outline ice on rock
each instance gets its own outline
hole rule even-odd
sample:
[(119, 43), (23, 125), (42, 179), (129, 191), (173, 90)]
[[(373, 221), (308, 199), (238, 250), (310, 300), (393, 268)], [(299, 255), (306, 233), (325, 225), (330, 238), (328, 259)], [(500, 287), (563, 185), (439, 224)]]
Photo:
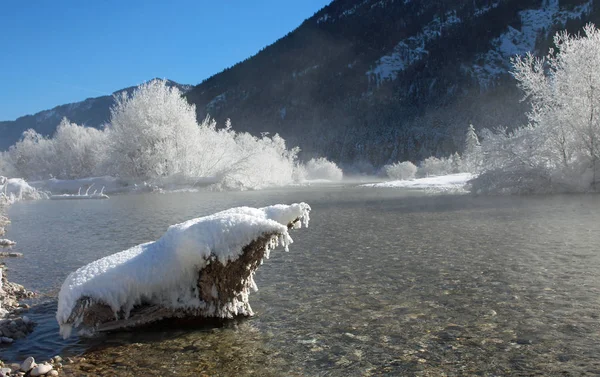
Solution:
[[(310, 207), (306, 202), (289, 205), (280, 204), (261, 208), (242, 207), (229, 209), (212, 215), (194, 219), (170, 226), (165, 234), (156, 241), (135, 246), (127, 250), (94, 261), (70, 274), (63, 284), (59, 294), (58, 308), (56, 317), (64, 337), (69, 337), (72, 327), (78, 327), (84, 320), (84, 312), (97, 303), (110, 308), (114, 320), (127, 319), (136, 306), (147, 305), (205, 316), (228, 317), (239, 314), (252, 315), (248, 300), (249, 290), (256, 288), (253, 278), (254, 272), (270, 250), (279, 245), (286, 249), (293, 242), (287, 228), (300, 228), (302, 223), (308, 226)], [(227, 297), (210, 281), (202, 281), (220, 273), (232, 273), (231, 267), (241, 275), (235, 287), (227, 287), (227, 291), (236, 290)], [(245, 254), (250, 245), (261, 252), (249, 256)], [(203, 286), (209, 287), (207, 294), (203, 295)]]

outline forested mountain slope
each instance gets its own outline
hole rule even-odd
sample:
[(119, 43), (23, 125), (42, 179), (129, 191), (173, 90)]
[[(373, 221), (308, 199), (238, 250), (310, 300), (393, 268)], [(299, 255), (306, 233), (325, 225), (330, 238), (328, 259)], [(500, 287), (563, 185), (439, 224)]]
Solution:
[(187, 93), (188, 100), (196, 105), (199, 119), (209, 114), (222, 123), (229, 117), (235, 130), (242, 131), (279, 133), (292, 145), (300, 145), (306, 158), (319, 153), (344, 164), (368, 163), (377, 166), (396, 160), (417, 160), (433, 155), (445, 155), (461, 149), (469, 122), (478, 127), (515, 126), (523, 123), (526, 104), (520, 103), (521, 95), (509, 73), (511, 56), (533, 50), (543, 54), (547, 51), (554, 31), (566, 28), (576, 32), (587, 22), (600, 20), (600, 4), (592, 0), (335, 0), (287, 35), (250, 58), (206, 80)]

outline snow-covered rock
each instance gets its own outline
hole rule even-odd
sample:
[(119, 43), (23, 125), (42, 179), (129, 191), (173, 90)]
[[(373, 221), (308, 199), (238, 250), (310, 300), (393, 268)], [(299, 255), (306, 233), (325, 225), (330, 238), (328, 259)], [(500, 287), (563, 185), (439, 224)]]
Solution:
[(6, 239), (0, 239), (0, 247), (8, 247), (16, 245), (16, 242)]
[(1, 177), (4, 178), (1, 182), (5, 182), (0, 185), (0, 203), (3, 201), (9, 204), (23, 200), (31, 200), (44, 199), (48, 197), (45, 193), (39, 191), (30, 185), (24, 179), (18, 178), (11, 178)]
[[(171, 226), (161, 238), (100, 259), (80, 268), (66, 278), (60, 291), (56, 317), (63, 337), (68, 337), (73, 327), (79, 327), (82, 323), (91, 330), (104, 320), (86, 320), (86, 312), (96, 305), (104, 305), (113, 321), (127, 320), (135, 306), (148, 305), (198, 316), (232, 317), (236, 315), (253, 315), (248, 300), (249, 289), (257, 289), (253, 279), (254, 272), (263, 259), (269, 257), (269, 252), (279, 244), (286, 249), (293, 242), (288, 232), (288, 227), (299, 228), (303, 224), (308, 226), (310, 207), (306, 202), (289, 205), (282, 204), (261, 208), (239, 207)], [(233, 286), (221, 287), (232, 282), (211, 281), (209, 277), (221, 273), (232, 273), (227, 280), (237, 280)], [(162, 310), (159, 316), (174, 316)], [(228, 267), (235, 268), (235, 272), (227, 271)]]

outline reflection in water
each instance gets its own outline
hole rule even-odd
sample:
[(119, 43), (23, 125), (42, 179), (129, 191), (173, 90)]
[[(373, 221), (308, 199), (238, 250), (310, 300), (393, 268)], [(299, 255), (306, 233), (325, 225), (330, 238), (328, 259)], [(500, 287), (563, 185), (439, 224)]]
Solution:
[[(12, 206), (13, 229), (9, 230), (26, 257), (8, 263), (22, 284), (49, 292), (52, 300), (38, 307), (35, 319), (41, 322), (33, 336), (4, 351), (2, 357), (11, 360), (30, 354), (44, 358), (59, 352), (67, 354), (86, 352), (86, 363), (69, 374), (92, 373), (96, 375), (307, 375), (423, 375), (591, 374), (600, 372), (600, 322), (600, 254), (596, 253), (600, 238), (600, 198), (596, 196), (564, 196), (529, 198), (477, 198), (466, 196), (425, 196), (405, 191), (337, 188), (226, 194), (214, 193), (126, 196), (111, 198), (110, 208), (88, 203), (71, 204), (47, 202)], [(256, 317), (219, 324), (188, 324), (182, 327), (164, 324), (138, 331), (106, 334), (90, 339), (59, 340), (54, 314), (56, 292), (68, 271), (99, 257), (159, 236), (169, 224), (241, 204), (257, 206), (281, 202), (308, 201), (313, 209), (310, 229), (295, 234), (290, 253), (276, 252), (259, 270), (256, 279), (260, 291), (250, 298)], [(44, 265), (47, 273), (39, 275), (39, 265)]]
[(143, 375), (218, 375), (229, 376), (244, 375), (277, 376), (288, 369), (284, 359), (278, 357), (276, 351), (267, 347), (264, 341), (264, 335), (249, 322), (242, 320), (229, 322), (221, 325), (187, 327), (186, 331), (180, 329), (169, 331), (167, 327), (160, 329), (156, 328), (145, 328), (143, 332), (123, 332), (105, 337), (106, 341), (103, 345), (88, 352), (83, 363), (66, 367), (65, 374), (77, 376), (84, 372), (92, 372), (96, 375), (138, 376)]

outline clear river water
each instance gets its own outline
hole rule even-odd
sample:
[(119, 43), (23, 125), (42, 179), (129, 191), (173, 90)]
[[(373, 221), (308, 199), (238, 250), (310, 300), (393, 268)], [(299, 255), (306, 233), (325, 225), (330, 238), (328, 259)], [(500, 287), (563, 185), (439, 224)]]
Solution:
[[(84, 355), (86, 360), (66, 374), (137, 376), (148, 375), (270, 376), (539, 375), (600, 375), (600, 196), (478, 197), (463, 195), (434, 195), (408, 190), (329, 186), (228, 193), (212, 192), (118, 195), (103, 201), (42, 201), (19, 203), (8, 208), (12, 224), (6, 236), (18, 242), (16, 250), (25, 256), (6, 260), (9, 279), (41, 293), (28, 315), (39, 323), (31, 335), (7, 348), (0, 348), (0, 357), (7, 361), (21, 361), (29, 355), (43, 360), (56, 355)], [(146, 328), (61, 340), (54, 317), (58, 291), (67, 274), (92, 260), (160, 237), (169, 225), (240, 205), (258, 206), (304, 201), (312, 205), (310, 228), (294, 231), (290, 252), (274, 251), (255, 276), (259, 291), (250, 297), (255, 317), (221, 322), (208, 321), (164, 322)]]

